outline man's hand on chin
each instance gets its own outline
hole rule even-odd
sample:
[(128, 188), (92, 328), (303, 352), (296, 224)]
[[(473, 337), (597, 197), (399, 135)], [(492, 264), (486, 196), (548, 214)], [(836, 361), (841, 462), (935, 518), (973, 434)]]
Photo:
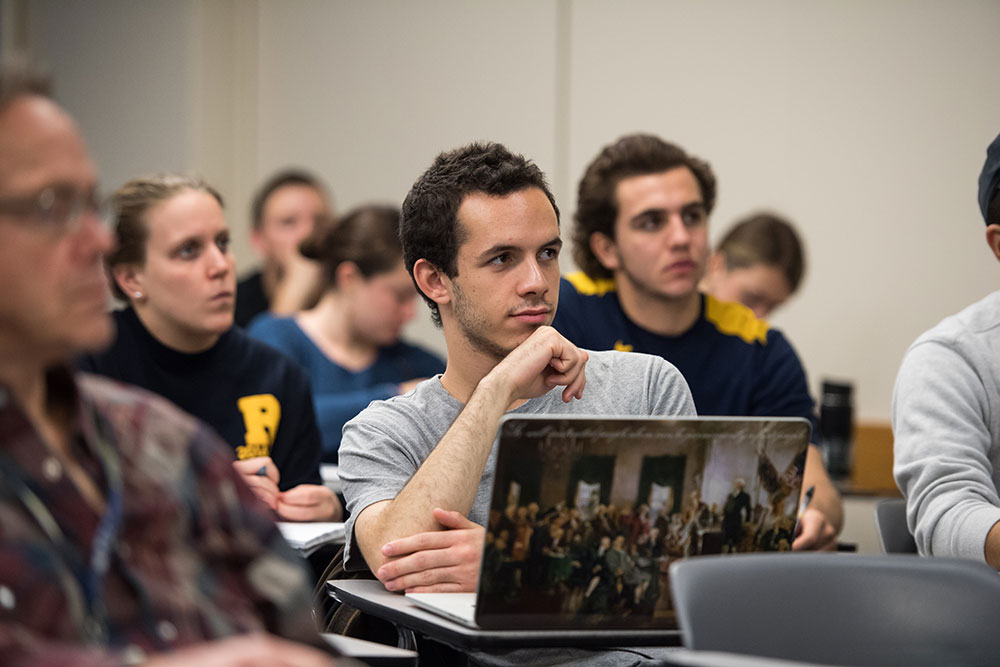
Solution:
[(587, 352), (578, 348), (550, 326), (541, 326), (504, 358), (484, 380), (499, 376), (509, 391), (511, 402), (528, 399), (543, 395), (556, 386), (564, 387), (562, 394), (563, 401), (569, 403), (573, 398), (581, 399), (586, 382), (585, 367), (589, 357)]
[(484, 528), (469, 520), (460, 513), (437, 508), (433, 510), (433, 517), (445, 530), (420, 533), (386, 543), (382, 548), (382, 555), (389, 559), (375, 574), (388, 590), (400, 592), (474, 592), (477, 586), (484, 539)]

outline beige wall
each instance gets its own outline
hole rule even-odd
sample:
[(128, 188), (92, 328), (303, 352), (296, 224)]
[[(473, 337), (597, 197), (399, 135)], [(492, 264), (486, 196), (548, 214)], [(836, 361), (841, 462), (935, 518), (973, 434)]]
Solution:
[[(802, 293), (775, 320), (797, 346), (815, 388), (823, 375), (849, 379), (857, 385), (856, 409), (863, 418), (887, 418), (893, 378), (905, 348), (923, 329), (997, 287), (998, 266), (985, 246), (975, 195), (985, 147), (1000, 128), (996, 63), (1000, 62), (1000, 2), (920, 0), (771, 0), (766, 2), (553, 0), (504, 2), (410, 1), (93, 0), (86, 3), (39, 0), (14, 4), (27, 14), (29, 42), (55, 69), (60, 99), (78, 116), (111, 187), (138, 171), (197, 168), (224, 189), (235, 229), (243, 229), (252, 185), (272, 170), (287, 164), (306, 164), (330, 181), (339, 210), (370, 200), (400, 202), (410, 184), (438, 151), (475, 139), (497, 139), (532, 157), (549, 173), (569, 228), (576, 180), (597, 149), (626, 131), (654, 131), (711, 161), (720, 179), (719, 203), (713, 221), (713, 239), (738, 215), (767, 206), (794, 217), (808, 240), (810, 268)], [(438, 334), (423, 317), (411, 334), (442, 349)], [(243, 238), (236, 245), (243, 267), (252, 261)]]

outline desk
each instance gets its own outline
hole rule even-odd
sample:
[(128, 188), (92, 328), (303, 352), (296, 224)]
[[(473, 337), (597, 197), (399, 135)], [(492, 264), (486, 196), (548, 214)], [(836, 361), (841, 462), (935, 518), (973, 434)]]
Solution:
[(387, 591), (378, 580), (332, 580), (327, 582), (328, 592), (336, 599), (361, 611), (394, 623), (400, 632), (401, 644), (406, 648), (413, 648), (411, 641), (406, 638), (405, 632), (415, 632), (463, 651), (474, 649), (500, 649), (544, 647), (608, 648), (634, 646), (679, 646), (681, 642), (680, 630), (577, 629), (537, 630), (482, 630), (470, 628), (414, 606), (401, 595)]

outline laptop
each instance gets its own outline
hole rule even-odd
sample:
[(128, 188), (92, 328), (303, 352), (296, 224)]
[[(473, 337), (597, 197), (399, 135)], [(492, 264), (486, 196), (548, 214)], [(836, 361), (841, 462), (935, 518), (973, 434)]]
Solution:
[(477, 593), (419, 593), (406, 596), (414, 605), (477, 629), (677, 629), (667, 571), (674, 560), (697, 555), (790, 550), (811, 427), (806, 419), (794, 418), (691, 417), (591, 417), (571, 415), (506, 415), (500, 423), (495, 477)]

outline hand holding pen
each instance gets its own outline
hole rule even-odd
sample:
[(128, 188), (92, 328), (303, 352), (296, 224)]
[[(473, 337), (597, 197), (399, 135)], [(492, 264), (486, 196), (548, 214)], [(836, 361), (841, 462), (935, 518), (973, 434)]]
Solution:
[(797, 514), (797, 522), (799, 521), (809, 505), (815, 492), (815, 485), (810, 485), (803, 495)]
[(815, 486), (810, 486), (804, 493), (799, 507), (797, 519), (793, 534), (794, 538), (792, 546), (793, 550), (836, 550), (836, 532), (823, 513), (810, 505), (815, 493)]
[(234, 469), (241, 475), (244, 481), (254, 492), (259, 498), (273, 510), (277, 509), (279, 490), (278, 486), (280, 475), (276, 466), (269, 457), (256, 457), (248, 459), (233, 461)]

